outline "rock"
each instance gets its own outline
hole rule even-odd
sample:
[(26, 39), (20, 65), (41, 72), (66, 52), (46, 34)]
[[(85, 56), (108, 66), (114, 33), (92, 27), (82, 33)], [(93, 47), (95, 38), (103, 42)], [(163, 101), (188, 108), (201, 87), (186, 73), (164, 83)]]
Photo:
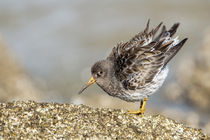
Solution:
[(210, 138), (210, 137), (203, 133), (201, 129), (197, 129), (188, 127), (171, 119), (165, 117), (161, 115), (147, 116), (141, 117), (136, 115), (128, 114), (127, 115), (127, 111), (117, 109), (99, 108), (93, 108), (83, 105), (64, 104), (52, 103), (37, 103), (33, 101), (29, 101), (25, 102), (21, 101), (15, 101), (17, 102), (0, 103), (0, 138), (3, 139), (49, 139), (57, 139), (61, 138), (68, 139), (82, 139), (86, 138), (99, 139), (164, 139), (206, 139)]
[(210, 79), (209, 81), (210, 75), (210, 27), (206, 32), (206, 34), (204, 38), (203, 45), (197, 47), (197, 49), (194, 55), (190, 58), (183, 58), (183, 59), (178, 67), (177, 74), (176, 72), (176, 77), (177, 81), (168, 86), (168, 89), (172, 92), (165, 91), (169, 94), (168, 95), (166, 94), (167, 97), (172, 100), (177, 101), (187, 102), (191, 105), (194, 105), (194, 107), (198, 108), (203, 111), (208, 112), (210, 112)]
[(36, 88), (27, 74), (26, 74), (21, 66), (16, 60), (13, 56), (11, 52), (8, 48), (4, 43), (2, 38), (0, 35), (0, 67), (1, 65), (0, 72), (0, 102), (5, 102), (13, 100), (40, 100), (39, 94), (40, 96), (41, 94), (41, 92)]
[(184, 112), (183, 116), (186, 116), (181, 120), (184, 121), (191, 126), (195, 126), (198, 127), (203, 128), (204, 132), (209, 133), (210, 135), (210, 79), (210, 26), (209, 28), (205, 30), (203, 44), (197, 46), (196, 50), (195, 50), (190, 53), (195, 54), (190, 56), (186, 56), (181, 59), (180, 63), (177, 67), (175, 81), (174, 81), (170, 84), (167, 85), (164, 96), (165, 97), (171, 101), (172, 101), (178, 104), (186, 105), (191, 108), (192, 108), (192, 113), (193, 114)]

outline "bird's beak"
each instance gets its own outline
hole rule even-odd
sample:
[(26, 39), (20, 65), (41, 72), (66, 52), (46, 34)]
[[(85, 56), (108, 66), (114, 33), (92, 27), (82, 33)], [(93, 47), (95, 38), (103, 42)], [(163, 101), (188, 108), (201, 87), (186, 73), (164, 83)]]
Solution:
[(86, 89), (86, 88), (95, 83), (95, 79), (92, 77), (91, 77), (87, 84), (83, 86), (79, 92), (77, 93), (80, 94)]

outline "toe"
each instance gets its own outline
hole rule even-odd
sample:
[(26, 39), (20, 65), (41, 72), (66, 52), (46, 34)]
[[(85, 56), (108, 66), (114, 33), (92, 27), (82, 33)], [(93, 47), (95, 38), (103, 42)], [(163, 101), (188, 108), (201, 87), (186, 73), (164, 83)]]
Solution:
[(133, 114), (138, 115), (139, 114), (143, 114), (145, 112), (141, 109), (140, 109), (136, 111), (128, 111), (129, 114)]

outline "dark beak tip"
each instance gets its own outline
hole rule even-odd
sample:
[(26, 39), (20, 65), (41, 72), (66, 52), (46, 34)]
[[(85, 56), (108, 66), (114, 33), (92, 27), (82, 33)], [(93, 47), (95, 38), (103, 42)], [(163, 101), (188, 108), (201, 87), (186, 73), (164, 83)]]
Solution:
[[(78, 93), (79, 94), (80, 94), (91, 85), (96, 82), (95, 81), (93, 78), (91, 78), (87, 84), (82, 87)], [(90, 81), (93, 79), (94, 81)]]
[(78, 93), (79, 95), (82, 94), (83, 91), (81, 89)]
[(78, 94), (81, 94), (83, 92), (79, 91)]
[(80, 94), (90, 85), (85, 85), (79, 90), (78, 94)]
[(79, 96), (84, 90), (83, 88), (78, 92)]

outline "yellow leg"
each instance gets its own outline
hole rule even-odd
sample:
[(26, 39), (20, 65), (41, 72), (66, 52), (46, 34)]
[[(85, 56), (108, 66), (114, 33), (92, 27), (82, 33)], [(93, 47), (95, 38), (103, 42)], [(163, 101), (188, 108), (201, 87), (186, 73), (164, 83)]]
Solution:
[(143, 104), (141, 106), (137, 111), (128, 111), (129, 114), (135, 114), (136, 115), (141, 114), (141, 117), (143, 117), (143, 113), (145, 112), (145, 108), (146, 102), (148, 99), (149, 98), (144, 98)]

